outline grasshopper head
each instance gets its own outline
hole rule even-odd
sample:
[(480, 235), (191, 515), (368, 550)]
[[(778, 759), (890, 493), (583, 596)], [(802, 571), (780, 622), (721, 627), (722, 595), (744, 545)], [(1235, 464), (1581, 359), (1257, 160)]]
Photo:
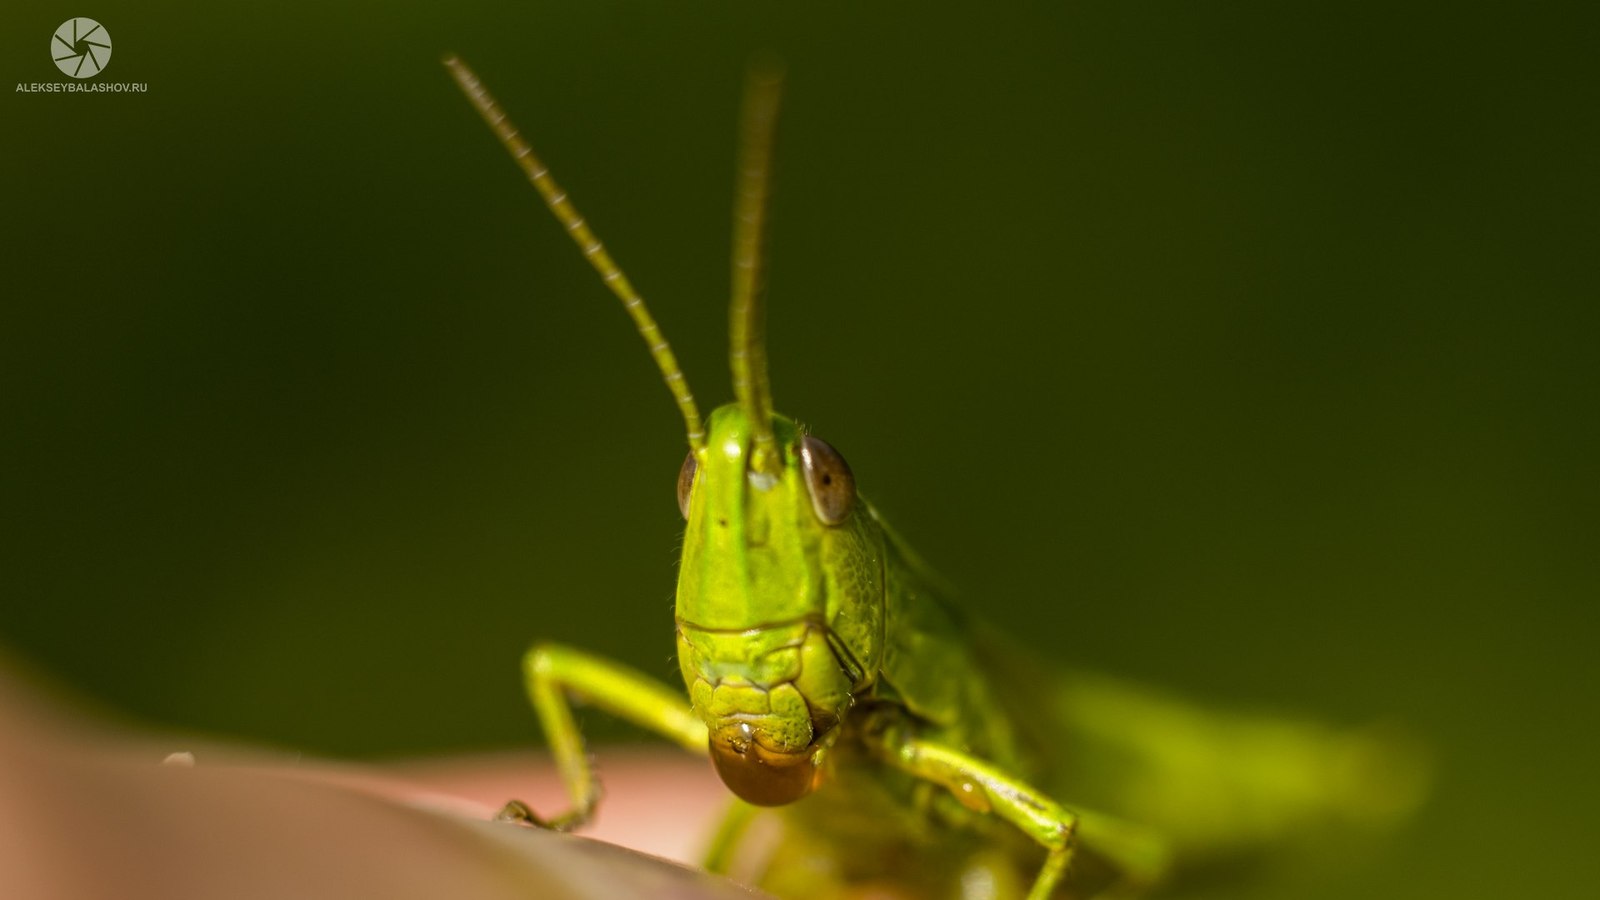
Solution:
[(469, 69), (454, 57), (445, 61), (467, 95), (632, 318), (683, 415), (690, 452), (679, 480), (679, 501), (688, 522), (677, 596), (679, 662), (695, 709), (709, 727), (711, 756), (728, 787), (750, 803), (776, 805), (799, 799), (815, 785), (819, 761), (857, 695), (871, 686), (882, 661), (884, 637), (884, 535), (864, 503), (858, 500), (849, 468), (833, 448), (772, 411), (764, 341), (763, 241), (780, 76), (773, 65), (757, 65), (748, 84), (735, 213), (730, 352), (737, 403), (723, 406), (704, 423), (676, 359), (642, 299), (546, 168)]
[(772, 454), (767, 471), (755, 466), (750, 415), (741, 404), (729, 404), (712, 413), (705, 447), (690, 452), (680, 476), (679, 497), (687, 522), (676, 606), (679, 662), (695, 711), (708, 724), (712, 759), (727, 786), (747, 802), (774, 806), (801, 798), (815, 785), (819, 755), (831, 744), (856, 695), (871, 685), (883, 655), (883, 538), (864, 503), (859, 502), (850, 470), (836, 451), (782, 416), (771, 416)]

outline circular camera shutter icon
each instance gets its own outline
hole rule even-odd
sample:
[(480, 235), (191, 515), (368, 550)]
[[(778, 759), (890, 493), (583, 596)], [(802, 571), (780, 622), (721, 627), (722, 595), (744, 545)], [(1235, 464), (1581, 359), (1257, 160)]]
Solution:
[(107, 30), (99, 23), (86, 17), (77, 17), (64, 22), (55, 32), (51, 41), (51, 56), (60, 70), (66, 75), (76, 78), (90, 78), (102, 71), (108, 63), (112, 52), (112, 43)]

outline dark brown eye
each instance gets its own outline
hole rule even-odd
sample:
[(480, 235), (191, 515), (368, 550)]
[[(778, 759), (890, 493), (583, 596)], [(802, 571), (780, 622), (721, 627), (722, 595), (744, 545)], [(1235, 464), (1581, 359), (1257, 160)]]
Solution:
[(851, 470), (841, 455), (825, 441), (810, 435), (804, 435), (801, 440), (800, 451), (804, 474), (814, 510), (819, 520), (828, 525), (839, 525), (848, 517), (856, 497), (855, 483)]
[(686, 520), (688, 516), (690, 499), (697, 468), (697, 461), (694, 453), (690, 450), (680, 470), (677, 483), (677, 498), (680, 511)]

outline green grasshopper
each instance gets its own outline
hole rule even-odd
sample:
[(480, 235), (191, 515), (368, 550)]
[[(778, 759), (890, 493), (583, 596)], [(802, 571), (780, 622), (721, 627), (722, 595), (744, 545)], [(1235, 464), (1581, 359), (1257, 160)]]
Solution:
[(689, 448), (676, 488), (686, 527), (676, 595), (676, 654), (689, 697), (630, 668), (566, 646), (539, 643), (524, 656), (526, 684), (574, 807), (545, 819), (513, 800), (504, 815), (561, 831), (582, 826), (594, 812), (600, 793), (570, 707), (576, 697), (704, 755), (738, 800), (712, 842), (706, 865), (716, 872), (729, 869), (759, 807), (783, 807), (784, 836), (756, 876), (762, 886), (782, 896), (842, 896), (877, 889), (918, 896), (1019, 897), (1060, 897), (1130, 897), (1184, 875), (1242, 860), (1291, 838), (1398, 820), (1420, 797), (1420, 770), (1381, 732), (1344, 733), (1291, 720), (1198, 712), (1183, 703), (1103, 678), (1046, 672), (949, 602), (947, 589), (860, 493), (850, 467), (832, 446), (772, 409), (764, 342), (763, 237), (780, 80), (773, 71), (755, 71), (747, 87), (736, 198), (730, 355), (736, 399), (703, 420), (677, 362), (643, 301), (542, 163), (467, 65), (452, 56), (444, 61), (459, 85), (633, 319), (684, 417)]

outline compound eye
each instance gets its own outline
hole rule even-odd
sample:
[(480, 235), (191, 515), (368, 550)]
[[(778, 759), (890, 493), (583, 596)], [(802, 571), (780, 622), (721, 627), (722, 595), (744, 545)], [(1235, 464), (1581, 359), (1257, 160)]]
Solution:
[(829, 443), (810, 435), (801, 438), (800, 452), (804, 475), (814, 510), (820, 521), (827, 525), (840, 525), (848, 518), (856, 498), (856, 488), (852, 472), (842, 456)]
[(690, 450), (679, 472), (677, 484), (677, 498), (680, 511), (686, 520), (688, 517), (690, 499), (697, 469), (697, 462), (694, 452)]

